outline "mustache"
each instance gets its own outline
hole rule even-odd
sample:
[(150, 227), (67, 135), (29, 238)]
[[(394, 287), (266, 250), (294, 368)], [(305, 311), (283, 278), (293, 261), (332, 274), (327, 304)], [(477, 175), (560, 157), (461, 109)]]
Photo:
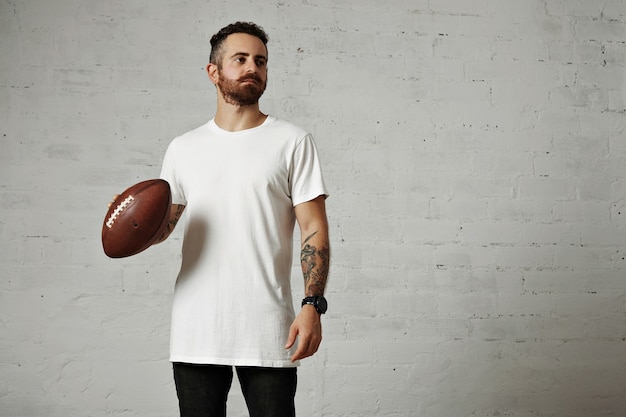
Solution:
[(253, 80), (260, 84), (262, 84), (262, 80), (255, 74), (247, 74), (249, 75), (245, 75), (239, 78), (238, 81), (241, 82), (248, 80)]

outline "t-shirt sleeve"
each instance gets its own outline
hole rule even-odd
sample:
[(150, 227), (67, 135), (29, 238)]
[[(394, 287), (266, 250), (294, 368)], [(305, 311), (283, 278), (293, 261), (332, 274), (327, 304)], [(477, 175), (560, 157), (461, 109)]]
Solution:
[(293, 155), (292, 168), (290, 179), (291, 198), (293, 206), (309, 201), (321, 195), (327, 196), (329, 195), (323, 178), (321, 166), (316, 146), (312, 136), (308, 133), (296, 147)]
[(161, 171), (160, 178), (165, 180), (169, 183), (172, 195), (172, 204), (177, 204), (186, 205), (187, 203), (184, 191), (178, 180), (176, 165), (175, 145), (173, 141), (168, 147), (164, 156)]

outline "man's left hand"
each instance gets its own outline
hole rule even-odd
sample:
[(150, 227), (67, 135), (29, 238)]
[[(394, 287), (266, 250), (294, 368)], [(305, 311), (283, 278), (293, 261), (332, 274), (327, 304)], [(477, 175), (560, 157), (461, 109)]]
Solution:
[(300, 312), (291, 325), (287, 343), (285, 346), (286, 349), (291, 349), (298, 337), (298, 347), (291, 359), (292, 362), (309, 357), (316, 353), (320, 345), (322, 338), (322, 328), (320, 315), (312, 305), (304, 305)]

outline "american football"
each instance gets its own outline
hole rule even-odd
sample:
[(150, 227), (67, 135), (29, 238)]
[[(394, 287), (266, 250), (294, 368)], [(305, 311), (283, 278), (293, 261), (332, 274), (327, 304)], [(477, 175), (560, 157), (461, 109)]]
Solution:
[(102, 228), (102, 243), (105, 254), (111, 258), (119, 258), (131, 256), (140, 253), (156, 242), (164, 231), (169, 219), (171, 208), (171, 193), (169, 183), (161, 179), (153, 179), (140, 182), (128, 188), (119, 195), (108, 209)]

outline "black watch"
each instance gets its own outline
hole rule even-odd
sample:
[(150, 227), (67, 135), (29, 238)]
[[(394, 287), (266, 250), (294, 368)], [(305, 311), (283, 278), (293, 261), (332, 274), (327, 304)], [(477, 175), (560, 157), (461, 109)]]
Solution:
[(328, 305), (326, 300), (324, 296), (308, 296), (303, 299), (301, 306), (307, 305), (312, 305), (320, 315), (326, 313)]

